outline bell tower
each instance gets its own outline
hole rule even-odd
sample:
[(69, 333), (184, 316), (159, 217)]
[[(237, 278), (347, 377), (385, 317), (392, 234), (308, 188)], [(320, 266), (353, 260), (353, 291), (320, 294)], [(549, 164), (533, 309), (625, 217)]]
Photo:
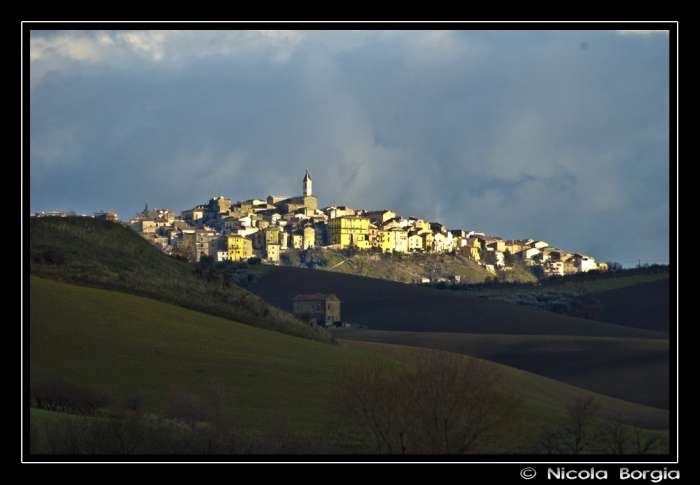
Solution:
[(303, 180), (303, 192), (302, 194), (304, 197), (313, 195), (312, 194), (312, 181), (309, 175), (308, 170), (306, 170), (306, 172), (305, 176)]

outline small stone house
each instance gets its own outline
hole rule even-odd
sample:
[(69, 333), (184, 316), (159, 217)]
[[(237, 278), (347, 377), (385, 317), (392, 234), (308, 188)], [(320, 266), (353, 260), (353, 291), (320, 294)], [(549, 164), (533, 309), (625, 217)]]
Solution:
[(341, 320), (340, 309), (340, 300), (333, 294), (325, 294), (318, 293), (314, 294), (299, 294), (293, 300), (293, 313), (295, 317), (305, 320), (313, 321), (320, 326), (329, 326)]

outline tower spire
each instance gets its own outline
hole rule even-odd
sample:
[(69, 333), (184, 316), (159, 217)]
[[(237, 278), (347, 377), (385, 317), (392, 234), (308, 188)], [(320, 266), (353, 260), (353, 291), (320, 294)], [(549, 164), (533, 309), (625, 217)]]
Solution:
[(309, 175), (308, 170), (306, 170), (306, 172), (305, 176), (303, 180), (303, 196), (311, 196), (312, 194), (312, 181)]

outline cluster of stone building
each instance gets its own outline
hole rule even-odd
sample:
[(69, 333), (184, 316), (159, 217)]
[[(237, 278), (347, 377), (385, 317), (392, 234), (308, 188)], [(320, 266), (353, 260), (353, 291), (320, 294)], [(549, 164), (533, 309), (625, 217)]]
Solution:
[(340, 249), (351, 247), (367, 250), (373, 249), (383, 252), (460, 252), (490, 269), (505, 268), (506, 251), (530, 264), (541, 264), (547, 274), (561, 274), (607, 268), (586, 255), (567, 252), (550, 246), (542, 241), (528, 240), (505, 240), (469, 230), (447, 230), (442, 223), (430, 222), (414, 216), (404, 218), (390, 210), (355, 210), (346, 206), (332, 206), (319, 209), (317, 196), (312, 195), (312, 181), (307, 171), (302, 181), (302, 196), (244, 200), (234, 203), (223, 197), (212, 198), (207, 204), (182, 211), (179, 217), (167, 209), (144, 210), (141, 214), (131, 218), (129, 226), (169, 254), (176, 248), (186, 249), (197, 262), (204, 255), (212, 257), (217, 261), (229, 260), (238, 261), (256, 257), (273, 264), (279, 262), (280, 254), (289, 249), (329, 248)]

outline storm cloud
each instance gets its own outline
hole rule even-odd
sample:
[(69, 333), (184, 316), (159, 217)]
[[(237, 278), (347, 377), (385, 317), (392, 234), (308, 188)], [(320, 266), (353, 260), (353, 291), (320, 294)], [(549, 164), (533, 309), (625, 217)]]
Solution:
[(124, 221), (148, 205), (180, 212), (220, 195), (236, 200), (299, 195), (305, 170), (309, 170), (320, 206), (347, 205), (354, 208), (390, 209), (406, 217), (413, 215), (454, 228), (470, 229), (505, 238), (534, 238), (565, 250), (585, 253), (603, 261), (668, 263), (670, 246), (670, 146), (669, 33), (664, 31), (417, 31), (31, 31), (29, 50), (29, 212), (57, 210), (89, 213), (112, 210)]

